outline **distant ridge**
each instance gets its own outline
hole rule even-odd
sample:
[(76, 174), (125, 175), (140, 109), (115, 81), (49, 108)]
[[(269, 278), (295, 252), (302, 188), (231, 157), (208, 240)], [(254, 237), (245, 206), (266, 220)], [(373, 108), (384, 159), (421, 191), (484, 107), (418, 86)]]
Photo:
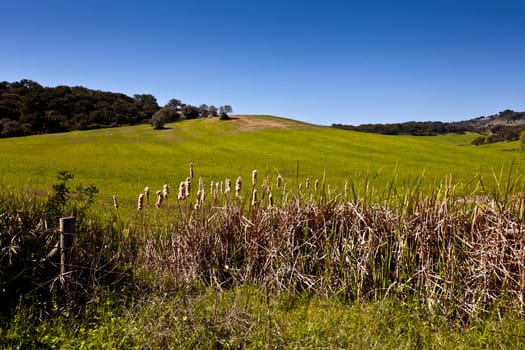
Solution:
[(521, 131), (525, 129), (525, 112), (516, 112), (512, 110), (505, 110), (497, 114), (488, 116), (483, 116), (468, 120), (456, 122), (419, 122), (413, 121), (400, 123), (384, 124), (362, 124), (358, 126), (339, 124), (332, 124), (332, 127), (341, 129), (390, 135), (404, 135), (429, 136), (453, 133), (465, 133), (469, 132), (482, 134), (471, 143), (476, 144), (492, 143), (496, 142), (517, 140)]

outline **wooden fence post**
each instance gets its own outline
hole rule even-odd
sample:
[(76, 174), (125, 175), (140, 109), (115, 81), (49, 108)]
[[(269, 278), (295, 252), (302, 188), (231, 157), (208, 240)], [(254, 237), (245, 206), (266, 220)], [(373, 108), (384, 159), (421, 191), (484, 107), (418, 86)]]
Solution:
[(75, 233), (75, 217), (64, 217), (60, 219), (60, 254), (61, 252), (60, 261), (60, 272), (61, 280), (64, 281), (64, 274), (68, 272), (69, 268), (70, 258), (70, 248), (72, 247)]

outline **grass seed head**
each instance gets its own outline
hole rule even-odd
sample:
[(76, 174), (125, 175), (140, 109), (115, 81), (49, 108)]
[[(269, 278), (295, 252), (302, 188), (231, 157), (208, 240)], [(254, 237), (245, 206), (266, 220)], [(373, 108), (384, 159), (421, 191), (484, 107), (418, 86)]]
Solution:
[(257, 182), (257, 171), (256, 169), (252, 171), (252, 185), (255, 186)]
[(257, 189), (254, 189), (252, 193), (252, 199), (251, 204), (252, 206), (256, 206), (257, 202)]

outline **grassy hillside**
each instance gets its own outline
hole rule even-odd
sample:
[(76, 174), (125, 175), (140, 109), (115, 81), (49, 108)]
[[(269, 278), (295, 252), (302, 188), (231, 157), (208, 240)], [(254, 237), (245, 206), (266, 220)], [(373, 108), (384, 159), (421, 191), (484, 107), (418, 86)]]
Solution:
[(469, 145), (475, 134), (428, 137), (388, 136), (347, 131), (311, 125), (290, 120), (266, 116), (242, 116), (230, 121), (220, 121), (216, 118), (191, 120), (170, 124), (163, 130), (154, 130), (147, 125), (6, 139), (0, 140), (0, 181), (1, 185), (43, 190), (48, 189), (59, 170), (68, 170), (76, 176), (75, 181), (97, 186), (101, 191), (99, 199), (110, 198), (115, 192), (121, 199), (135, 200), (137, 194), (147, 185), (153, 190), (160, 189), (164, 183), (170, 184), (173, 192), (188, 173), (188, 163), (194, 162), (196, 177), (202, 176), (206, 182), (241, 176), (248, 180), (252, 169), (258, 169), (260, 176), (276, 177), (278, 172), (287, 179), (289, 186), (295, 186), (297, 175), (300, 180), (322, 178), (325, 171), (328, 183), (340, 189), (346, 181), (351, 180), (362, 184), (366, 178), (377, 187), (384, 187), (395, 178), (399, 185), (410, 183), (421, 177), (428, 184), (440, 182), (451, 176), (454, 183), (476, 183), (480, 174), (486, 184), (494, 184), (495, 176), (507, 177), (512, 166), (512, 174), (525, 171), (525, 164), (516, 142), (494, 144), (478, 147)]
[[(523, 330), (525, 275), (523, 235), (524, 202), (523, 159), (516, 142), (477, 147), (469, 144), (474, 134), (431, 137), (383, 136), (321, 127), (273, 117), (245, 116), (226, 122), (210, 119), (179, 122), (163, 130), (140, 126), (0, 140), (0, 188), (0, 203), (0, 286), (0, 348), (84, 347), (141, 348), (378, 348), (464, 348), (521, 347)], [(137, 196), (147, 184), (154, 191), (169, 183), (174, 194), (178, 183), (188, 175), (188, 163), (194, 162), (196, 175), (208, 182), (243, 175), (243, 195), (229, 194), (198, 196), (195, 178), (189, 198), (178, 202), (171, 195), (158, 210), (149, 200), (137, 210)], [(50, 200), (38, 195), (47, 192), (56, 181), (57, 171), (65, 169), (76, 175), (74, 183), (93, 184), (101, 189), (98, 206), (86, 211), (83, 200), (64, 201), (59, 185)], [(76, 211), (77, 233), (70, 255), (71, 271), (59, 276), (60, 255), (51, 256), (60, 233), (54, 229), (59, 217)], [(357, 187), (359, 200), (349, 202), (343, 195), (327, 202), (325, 192), (308, 190), (292, 196), (277, 186), (276, 175), (282, 174), (290, 191), (307, 177), (313, 181), (325, 176), (334, 196), (346, 181)], [(487, 187), (496, 185), (513, 196), (483, 195), (480, 177)], [(394, 189), (401, 195), (388, 197), (392, 202), (376, 204), (374, 195)], [(257, 198), (251, 196), (250, 176), (253, 168), (258, 168)], [(455, 188), (478, 189), (465, 197), (444, 195)], [(102, 210), (113, 206), (112, 195), (117, 193), (121, 206), (116, 210)], [(273, 178), (271, 191), (264, 185), (265, 177)], [(37, 194), (19, 192), (19, 188), (37, 190)], [(520, 186), (508, 188), (507, 181)]]

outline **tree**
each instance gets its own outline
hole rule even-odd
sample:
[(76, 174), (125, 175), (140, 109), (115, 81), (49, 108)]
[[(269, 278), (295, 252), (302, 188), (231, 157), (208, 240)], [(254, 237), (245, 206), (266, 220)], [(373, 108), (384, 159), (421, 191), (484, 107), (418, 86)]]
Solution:
[(208, 115), (211, 116), (217, 116), (218, 114), (218, 110), (216, 106), (212, 105), (211, 104), (208, 108)]
[(232, 107), (229, 105), (224, 105), (219, 108), (219, 112), (220, 120), (227, 120), (231, 119), (228, 114), (228, 113), (232, 113), (233, 111)]
[(161, 108), (151, 116), (151, 124), (153, 127), (153, 129), (164, 129), (164, 125), (168, 122), (168, 115), (165, 108)]
[(135, 94), (134, 97), (134, 99), (137, 103), (145, 105), (149, 104), (153, 105), (157, 105), (157, 101), (155, 97), (153, 95), (149, 94)]
[(154, 129), (163, 129), (165, 124), (168, 122), (175, 121), (179, 116), (178, 114), (173, 108), (169, 107), (164, 107), (154, 113), (151, 119), (151, 123)]
[(182, 105), (181, 101), (173, 98), (174, 99), (170, 99), (166, 105), (166, 107), (170, 107), (176, 110), (179, 110)]
[(198, 107), (199, 111), (200, 117), (208, 117), (209, 113), (209, 106), (206, 104), (202, 104)]
[(181, 110), (183, 118), (188, 119), (194, 119), (198, 118), (200, 114), (199, 110), (200, 109), (196, 107), (191, 105), (184, 105)]

